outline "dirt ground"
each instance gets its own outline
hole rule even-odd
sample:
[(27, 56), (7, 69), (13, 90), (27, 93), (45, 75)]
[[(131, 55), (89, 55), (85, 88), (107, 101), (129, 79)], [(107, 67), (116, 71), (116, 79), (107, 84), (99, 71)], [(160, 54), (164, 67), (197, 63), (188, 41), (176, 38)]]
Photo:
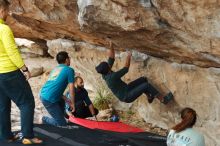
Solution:
[(149, 132), (157, 134), (164, 136), (168, 135), (167, 134), (167, 130), (165, 129), (159, 128), (161, 127), (155, 127), (151, 125), (153, 124), (145, 122), (141, 117), (136, 114), (135, 114), (131, 112), (129, 112), (117, 111), (117, 112), (119, 116), (121, 121), (127, 124), (137, 127), (146, 131)]

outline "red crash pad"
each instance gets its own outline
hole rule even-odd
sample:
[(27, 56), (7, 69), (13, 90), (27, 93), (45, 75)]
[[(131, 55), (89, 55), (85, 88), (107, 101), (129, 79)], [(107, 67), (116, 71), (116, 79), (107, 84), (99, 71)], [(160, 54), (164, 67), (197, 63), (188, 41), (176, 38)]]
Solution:
[(78, 118), (72, 117), (70, 117), (69, 120), (70, 122), (86, 127), (90, 129), (97, 129), (110, 131), (119, 132), (131, 132), (133, 133), (144, 132), (144, 131), (138, 128), (125, 124), (121, 122), (112, 122), (100, 121), (96, 121), (85, 119)]

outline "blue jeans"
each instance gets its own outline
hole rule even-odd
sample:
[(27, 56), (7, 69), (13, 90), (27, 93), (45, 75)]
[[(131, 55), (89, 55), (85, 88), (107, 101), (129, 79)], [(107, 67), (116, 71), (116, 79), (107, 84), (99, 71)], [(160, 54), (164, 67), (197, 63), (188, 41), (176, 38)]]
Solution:
[(10, 116), (11, 110), (11, 100), (17, 105), (20, 111), (21, 119), (21, 131), (24, 137), (27, 138), (32, 138), (34, 137), (33, 128), (33, 121), (35, 104), (34, 99), (31, 88), (28, 82), (20, 70), (17, 70), (12, 72), (6, 73), (1, 73), (0, 76), (0, 139), (8, 139), (13, 137), (11, 130), (11, 120)]
[(130, 103), (137, 99), (137, 98), (143, 94), (143, 93), (147, 95), (148, 97), (153, 98), (160, 93), (159, 92), (159, 91), (148, 82), (147, 78), (143, 77), (141, 77), (137, 79), (136, 80), (129, 83), (128, 86), (128, 92), (126, 98), (124, 98), (124, 102)]
[(42, 119), (43, 123), (43, 124), (47, 124), (55, 126), (66, 126), (67, 124), (67, 123), (64, 117), (64, 107), (65, 103), (64, 100), (61, 99), (59, 102), (52, 103), (48, 101), (44, 100), (42, 100), (42, 102), (44, 106), (48, 112), (51, 116), (51, 117), (44, 116)]

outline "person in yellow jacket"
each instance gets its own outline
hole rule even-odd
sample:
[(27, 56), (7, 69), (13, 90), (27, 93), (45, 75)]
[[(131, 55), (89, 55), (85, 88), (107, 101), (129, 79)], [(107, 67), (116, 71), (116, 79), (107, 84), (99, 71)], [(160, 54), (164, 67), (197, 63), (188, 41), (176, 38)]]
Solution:
[(12, 134), (11, 129), (11, 121), (10, 117), (11, 107), (11, 100), (18, 106), (20, 110), (21, 120), (21, 130), (23, 137), (22, 144), (36, 144), (42, 143), (42, 140), (34, 137), (33, 126), (33, 121), (35, 104), (34, 99), (31, 88), (27, 80), (31, 77), (31, 75), (28, 69), (24, 63), (22, 59), (18, 49), (15, 43), (14, 37), (10, 27), (6, 25), (4, 21), (6, 20), (9, 10), (9, 5), (10, 3), (6, 0), (0, 0), (0, 140), (5, 140), (12, 141), (16, 140), (17, 137)]

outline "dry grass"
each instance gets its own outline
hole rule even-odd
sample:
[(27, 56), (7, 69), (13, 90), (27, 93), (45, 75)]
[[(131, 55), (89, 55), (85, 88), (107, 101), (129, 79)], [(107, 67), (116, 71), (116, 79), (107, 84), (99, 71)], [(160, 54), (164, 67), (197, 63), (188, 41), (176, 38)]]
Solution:
[(113, 97), (114, 98), (111, 92), (107, 89), (105, 88), (107, 87), (103, 86), (99, 88), (98, 87), (95, 98), (93, 104), (94, 102), (94, 105), (97, 109), (102, 110), (108, 109), (110, 108), (109, 105), (112, 101)]

